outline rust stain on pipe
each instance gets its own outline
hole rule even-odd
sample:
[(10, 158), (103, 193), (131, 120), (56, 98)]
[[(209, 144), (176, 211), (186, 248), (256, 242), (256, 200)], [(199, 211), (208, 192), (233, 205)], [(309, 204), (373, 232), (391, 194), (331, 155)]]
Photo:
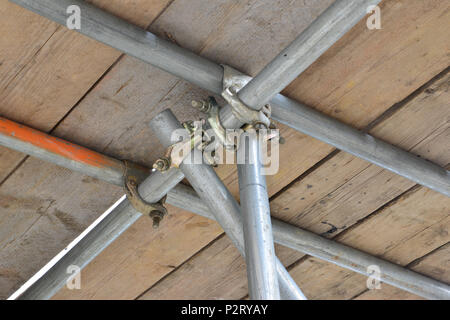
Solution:
[(117, 160), (88, 149), (69, 142), (62, 139), (51, 136), (47, 134), (31, 128), (0, 117), (0, 134), (12, 137), (21, 141), (29, 143), (37, 147), (77, 162), (100, 168), (111, 168), (115, 170), (122, 171), (123, 169), (123, 165), (122, 161)]

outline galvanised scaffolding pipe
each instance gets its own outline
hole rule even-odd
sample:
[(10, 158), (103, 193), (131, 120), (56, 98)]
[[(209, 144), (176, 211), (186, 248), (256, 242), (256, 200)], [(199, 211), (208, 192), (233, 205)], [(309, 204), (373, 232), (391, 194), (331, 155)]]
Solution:
[(254, 129), (241, 134), (240, 139), (239, 148), (237, 152), (237, 162), (241, 210), (242, 214), (247, 272), (249, 296), (251, 300), (279, 300), (280, 296), (279, 286), (276, 271), (276, 258), (273, 240), (271, 217), (265, 176), (263, 175), (262, 160), (262, 156), (259, 135)]
[[(183, 162), (180, 166), (180, 169), (191, 184), (199, 196), (206, 204), (210, 209), (217, 221), (221, 226), (233, 242), (241, 254), (245, 257), (244, 239), (243, 230), (243, 223), (239, 205), (236, 200), (225, 186), (211, 166), (206, 164), (201, 161), (203, 156), (200, 150), (194, 148), (191, 153)], [(155, 132), (163, 146), (167, 148), (178, 141), (173, 141), (173, 133), (177, 130), (184, 130), (169, 108), (155, 116), (150, 122), (150, 128)], [(287, 300), (305, 300), (306, 298), (296, 284), (280, 261), (276, 257), (276, 265), (280, 294), (281, 298)], [(195, 163), (194, 159), (200, 159), (199, 163)]]
[[(371, 265), (378, 265), (382, 268), (381, 280), (392, 285), (429, 299), (450, 299), (450, 290), (449, 286), (358, 250), (319, 236), (313, 233), (273, 218), (272, 220), (274, 239), (278, 243), (293, 249), (330, 262), (367, 276), (367, 267)], [(118, 185), (122, 185), (120, 181), (123, 174), (121, 161), (115, 159), (96, 152), (0, 117), (0, 145), (79, 172)], [(141, 216), (130, 208), (126, 200), (103, 220), (88, 235), (85, 240), (81, 241), (72, 249), (28, 292), (22, 297), (27, 298), (49, 298), (60, 288), (65, 284), (68, 277), (67, 267), (71, 265), (85, 266)], [(192, 188), (184, 185), (178, 184), (168, 192), (166, 202), (181, 209), (189, 211), (207, 218), (215, 220), (208, 207), (198, 196)], [(165, 183), (183, 180), (184, 176), (180, 170), (171, 170), (163, 174), (155, 173), (154, 182), (158, 181), (162, 188)], [(150, 186), (146, 180), (147, 186), (141, 187), (141, 192), (147, 190), (155, 193), (156, 197), (150, 197), (148, 193), (143, 196), (148, 201), (157, 199), (164, 195), (165, 189), (160, 189), (154, 184)], [(145, 174), (148, 170), (143, 168), (141, 174)], [(96, 159), (93, 167), (91, 159)], [(79, 156), (81, 149), (83, 156)]]
[(219, 65), (171, 42), (157, 37), (157, 36), (100, 9), (85, 1), (79, 0), (9, 0), (14, 3), (64, 26), (67, 26), (67, 19), (71, 15), (66, 13), (69, 6), (75, 5), (80, 8), (81, 28), (75, 31), (141, 60), (210, 91), (220, 93), (222, 89), (223, 68)]
[(382, 0), (358, 0), (354, 1), (344, 0), (337, 0), (328, 8), (286, 48), (274, 59), (252, 80), (247, 85), (239, 94), (242, 101), (252, 108), (258, 109), (289, 85), (296, 77), (304, 71), (367, 14), (368, 9), (378, 4)]
[(331, 145), (335, 147), (390, 171), (421, 185), (425, 186), (450, 198), (450, 172), (436, 164), (374, 137), (366, 133), (353, 128), (345, 124), (305, 106), (300, 107), (300, 104), (281, 95), (277, 95), (271, 102), (272, 106), (283, 105), (283, 108), (272, 108), (272, 118), (290, 127)]
[[(216, 94), (221, 94), (223, 89), (223, 68), (218, 64), (193, 53), (110, 14), (83, 1), (77, 0), (10, 0), (10, 1), (65, 26), (68, 16), (66, 12), (69, 5), (78, 5), (81, 10), (81, 29), (76, 31), (157, 67)], [(285, 124), (301, 132), (384, 168), (420, 184), (450, 197), (450, 172), (440, 166), (357, 130), (341, 122), (282, 95), (277, 93), (270, 101), (273, 119)], [(344, 1), (347, 9), (357, 5), (360, 9), (374, 3), (374, 1), (350, 0), (339, 0), (326, 12), (331, 20), (319, 17), (300, 35), (304, 42), (304, 47), (296, 47), (303, 53), (302, 58), (296, 55), (296, 60), (303, 61), (299, 70), (304, 70), (318, 57), (336, 42), (343, 33), (338, 28), (348, 30), (354, 25), (356, 17), (347, 11), (343, 14), (338, 10)], [(224, 126), (228, 128), (236, 128), (236, 121), (228, 107), (221, 110), (221, 118)], [(248, 104), (252, 98), (247, 100), (243, 90), (240, 98)], [(347, 20), (347, 14), (351, 15), (352, 19)], [(323, 30), (327, 30), (327, 35), (322, 34)], [(335, 16), (331, 16), (329, 12), (334, 12)], [(334, 24), (335, 28), (328, 28)], [(256, 108), (261, 107), (256, 103)]]
[[(249, 293), (251, 299), (263, 300), (270, 299), (277, 299), (279, 295), (278, 284), (275, 275), (275, 254), (274, 250), (270, 210), (265, 177), (262, 172), (260, 142), (257, 135), (250, 133), (241, 135), (238, 157), (243, 164), (238, 163), (238, 170), (241, 207), (243, 214), (245, 247)], [(238, 93), (238, 97), (249, 107), (255, 110), (260, 110), (264, 104), (286, 87), (335, 42), (339, 39), (365, 15), (368, 7), (378, 4), (380, 0), (370, 0), (368, 1), (336, 1), (312, 24), (296, 39), (274, 59), (253, 79)], [(226, 128), (236, 128), (238, 120), (231, 111), (232, 107), (228, 105), (222, 109), (222, 115), (229, 115), (235, 119), (236, 124), (231, 124), (227, 121)], [(225, 119), (221, 117), (224, 124)]]
[[(21, 151), (29, 152), (40, 158), (81, 172), (85, 171), (89, 175), (94, 175), (101, 179), (110, 177), (106, 173), (113, 173), (123, 179), (123, 166), (120, 161), (107, 157), (85, 148), (80, 147), (49, 135), (2, 118), (0, 122), (0, 142), (9, 147), (15, 147)], [(48, 299), (56, 293), (66, 282), (68, 278), (67, 269), (70, 265), (76, 265), (83, 268), (142, 215), (130, 205), (129, 200), (125, 200), (106, 217), (43, 276), (39, 279), (18, 298), (21, 299)], [(184, 177), (183, 173), (177, 169), (172, 169), (164, 173), (157, 171), (139, 185), (139, 193), (148, 202), (156, 202), (177, 186)], [(286, 270), (281, 264), (279, 273), (284, 282), (284, 295), (286, 299), (299, 297), (298, 289)], [(170, 203), (170, 199), (166, 202)]]
[[(249, 107), (255, 110), (260, 110), (263, 105), (267, 103), (284, 89), (336, 42), (365, 16), (369, 8), (378, 4), (381, 0), (337, 0), (329, 7), (292, 42), (258, 73), (238, 94), (239, 98)], [(239, 127), (240, 121), (233, 116), (229, 105), (221, 111), (221, 119), (225, 127), (230, 128)]]
[[(222, 90), (223, 71), (220, 66), (174, 45), (170, 42), (159, 39), (150, 33), (129, 24), (81, 1), (52, 1), (38, 0), (28, 1), (12, 0), (16, 3), (37, 13), (45, 16), (64, 25), (67, 17), (65, 11), (68, 5), (78, 5), (86, 15), (82, 16), (84, 27), (79, 31), (88, 36), (172, 73), (215, 93), (220, 94)], [(426, 168), (425, 172), (432, 172), (427, 176), (435, 179), (431, 182), (422, 174), (410, 176), (408, 169), (411, 165), (411, 157), (405, 155), (406, 160), (401, 167), (397, 164), (389, 165), (389, 157), (384, 157), (383, 143), (378, 149), (377, 156), (382, 159), (373, 159), (373, 151), (360, 155), (361, 150), (354, 147), (353, 140), (366, 140), (366, 146), (368, 150), (376, 150), (373, 143), (376, 139), (364, 134), (358, 136), (359, 132), (352, 128), (318, 112), (281, 95), (277, 95), (271, 102), (273, 109), (273, 117), (277, 120), (284, 122), (300, 131), (331, 144), (343, 150), (365, 159), (429, 187), (446, 195), (450, 195), (449, 178), (449, 173), (435, 164), (422, 160), (417, 167)], [(335, 125), (337, 130), (346, 129), (341, 135), (349, 135), (349, 139), (340, 141), (336, 138), (337, 132), (328, 132), (327, 127), (333, 127), (330, 123)], [(293, 112), (292, 116), (307, 119), (301, 122), (289, 124), (288, 112)], [(398, 148), (391, 146), (397, 154), (409, 154)], [(159, 64), (158, 59), (163, 55), (163, 60)], [(282, 108), (286, 108), (286, 113), (281, 112)], [(171, 70), (172, 65), (177, 70)], [(181, 60), (184, 67), (180, 67)], [(365, 149), (364, 144), (360, 147)], [(433, 181), (438, 181), (437, 185)]]
[[(369, 267), (374, 265), (379, 267), (381, 272), (380, 277), (381, 281), (396, 287), (428, 299), (439, 299), (450, 300), (450, 286), (442, 282), (435, 280), (393, 263), (374, 256), (359, 250), (323, 237), (311, 232), (289, 224), (278, 219), (272, 218), (273, 235), (274, 239), (277, 243), (298, 251), (353, 271), (366, 276), (370, 276)], [(207, 205), (201, 200), (192, 188), (179, 184), (178, 188), (169, 194), (168, 199), (175, 194), (177, 194), (176, 199), (171, 199), (171, 203), (176, 206), (180, 206), (183, 202), (188, 205), (190, 211), (207, 218), (215, 220), (215, 219)]]

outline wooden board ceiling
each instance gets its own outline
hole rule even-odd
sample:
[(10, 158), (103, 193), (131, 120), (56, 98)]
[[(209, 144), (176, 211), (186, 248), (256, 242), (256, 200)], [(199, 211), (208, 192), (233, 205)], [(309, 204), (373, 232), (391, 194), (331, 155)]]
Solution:
[[(0, 0), (0, 115), (118, 158), (126, 158), (148, 166), (164, 151), (146, 124), (160, 110), (171, 108), (182, 121), (198, 117), (189, 106), (191, 99), (205, 97), (207, 93), (183, 81), (31, 13), (4, 0)], [(437, 0), (386, 0), (382, 2), (382, 29), (369, 31), (363, 20), (349, 32), (285, 90), (285, 94), (353, 126), (443, 166), (450, 164), (450, 76), (448, 70), (450, 62), (450, 7), (448, 2)], [(280, 172), (268, 179), (272, 215), (322, 235), (397, 263), (444, 282), (450, 283), (449, 219), (450, 199), (311, 138), (282, 126), (282, 133), (287, 142), (281, 147)], [(247, 294), (245, 263), (219, 226), (214, 222), (172, 207), (158, 231), (153, 230), (148, 219), (142, 218), (82, 271), (82, 290), (60, 290), (55, 299), (180, 299), (245, 298)], [(122, 195), (119, 188), (0, 147), (0, 298), (6, 298), (30, 277)], [(254, 75), (331, 4), (333, 0), (295, 1), (222, 0), (96, 0), (90, 2), (199, 54)], [(419, 298), (384, 284), (381, 290), (367, 291), (365, 277), (277, 245), (277, 254), (308, 297), (314, 299), (415, 299)], [(223, 165), (217, 172), (237, 198), (238, 192), (235, 168)]]

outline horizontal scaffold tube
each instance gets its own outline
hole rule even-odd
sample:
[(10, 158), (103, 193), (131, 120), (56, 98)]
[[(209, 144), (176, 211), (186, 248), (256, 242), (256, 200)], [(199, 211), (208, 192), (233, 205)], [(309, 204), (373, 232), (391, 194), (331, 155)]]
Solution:
[[(443, 298), (450, 299), (449, 287), (435, 280), (423, 276), (381, 259), (372, 256), (353, 248), (346, 246), (273, 218), (272, 222), (275, 242), (284, 245), (293, 249), (330, 262), (362, 274), (367, 275), (367, 267), (371, 265), (379, 265), (383, 271), (381, 279), (387, 283), (427, 298)], [(0, 145), (87, 175), (118, 185), (122, 184), (121, 179), (123, 174), (121, 161), (58, 138), (0, 117)], [(78, 244), (71, 250), (39, 281), (39, 285), (25, 294), (22, 298), (49, 298), (60, 288), (64, 285), (68, 276), (66, 272), (69, 265), (77, 265), (83, 267), (96, 256), (141, 216), (130, 208), (125, 200)], [(144, 192), (144, 197), (148, 200), (159, 200), (168, 189), (166, 202), (174, 206), (214, 220), (214, 216), (192, 188), (181, 184), (169, 189), (175, 182), (184, 179), (184, 175), (178, 170), (172, 170), (164, 174), (157, 173), (151, 174), (163, 179), (158, 181), (162, 185), (169, 182), (169, 186), (159, 189), (148, 185), (139, 189), (156, 192), (156, 196), (151, 198)], [(85, 158), (96, 159), (93, 171), (91, 161), (86, 161)], [(85, 156), (81, 157), (72, 157), (81, 150)], [(142, 174), (147, 173), (148, 169), (142, 168)], [(97, 166), (105, 163), (109, 165)]]
[[(84, 1), (76, 0), (9, 0), (36, 13), (65, 26), (68, 15), (66, 11), (69, 5), (78, 5), (81, 10), (81, 21), (82, 27), (78, 32), (103, 43), (197, 85), (216, 94), (222, 94), (223, 69), (220, 65), (172, 43), (97, 8)], [(299, 131), (393, 172), (450, 197), (450, 172), (435, 164), (357, 130), (337, 120), (293, 100), (278, 94), (271, 99), (273, 118)], [(338, 0), (307, 28), (299, 37), (303, 42), (303, 46), (294, 46), (295, 51), (304, 55), (294, 55), (297, 61), (303, 61), (301, 67), (304, 71), (319, 56), (339, 39), (343, 30), (348, 30), (356, 21), (354, 13), (346, 21), (347, 15), (339, 15), (349, 9), (371, 4), (378, 1), (356, 0)], [(227, 125), (228, 120), (233, 119), (230, 112), (223, 111), (221, 115), (224, 126), (234, 128), (235, 124)], [(330, 31), (325, 37), (322, 33), (323, 29)], [(246, 99), (244, 90), (241, 97)], [(328, 28), (334, 23), (334, 28)], [(249, 97), (248, 102), (254, 101)]]

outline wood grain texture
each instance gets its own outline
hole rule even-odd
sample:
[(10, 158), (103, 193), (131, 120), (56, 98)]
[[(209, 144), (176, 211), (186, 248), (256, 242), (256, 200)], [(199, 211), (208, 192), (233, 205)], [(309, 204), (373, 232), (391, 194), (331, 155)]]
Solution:
[[(75, 106), (78, 101), (119, 57), (122, 53), (67, 29), (6, 1), (1, 1), (0, 8), (2, 15), (0, 45), (0, 115), (48, 132)], [(4, 298), (34, 273), (85, 228), (120, 194), (117, 189), (34, 159), (29, 159), (0, 186), (0, 248), (0, 297)], [(107, 2), (114, 13), (142, 26), (147, 26), (170, 1), (114, 1)], [(0, 182), (24, 160), (25, 155), (0, 147)], [(104, 5), (106, 1), (90, 1), (96, 5)], [(58, 192), (66, 195), (64, 201), (58, 196)], [(111, 195), (102, 199), (102, 192)]]
[[(0, 15), (3, 17), (1, 23), (0, 52), (0, 101), (3, 94), (14, 80), (29, 63), (51, 37), (58, 28), (56, 24), (37, 16), (30, 12), (22, 9), (13, 4), (8, 1), (0, 1)], [(21, 154), (2, 147), (0, 147), (0, 184), (7, 176), (20, 162), (24, 158)], [(5, 106), (0, 102), (0, 112), (3, 116), (7, 112), (12, 113), (18, 107)], [(19, 112), (15, 115), (20, 118)]]
[[(0, 114), (5, 117), (47, 132), (53, 128), (116, 60), (121, 54), (120, 52), (63, 27), (7, 1), (3, 0), (0, 4), (0, 12), (2, 16), (0, 46)], [(112, 1), (92, 0), (91, 3), (105, 8), (107, 2), (110, 12), (145, 28), (166, 6), (169, 0), (116, 0)], [(0, 182), (24, 157), (20, 154), (0, 147)]]
[(179, 269), (169, 275), (153, 286), (144, 294), (138, 299), (147, 300), (165, 300), (178, 299), (182, 300), (211, 299), (238, 299), (244, 296), (248, 293), (246, 268), (245, 260), (240, 254), (230, 239), (225, 234), (222, 237), (181, 265)]
[[(421, 187), (409, 193), (390, 206), (341, 235), (337, 237), (337, 241), (402, 265), (407, 265), (427, 253), (436, 249), (450, 241), (449, 230), (449, 217), (450, 199)], [(313, 299), (349, 299), (366, 290), (366, 277), (313, 258), (308, 258), (289, 271), (308, 296)], [(422, 242), (414, 241), (418, 238), (426, 238), (434, 240)], [(431, 277), (435, 277), (435, 273), (423, 273)], [(311, 281), (320, 276), (322, 281)], [(405, 247), (410, 249), (403, 251)]]
[[(413, 182), (344, 152), (340, 152), (303, 179), (291, 185), (271, 202), (271, 211), (274, 216), (289, 222), (301, 225), (315, 232), (332, 234), (345, 229), (413, 186)], [(377, 125), (368, 132), (372, 135), (441, 165), (446, 166), (450, 161), (450, 150), (447, 146), (447, 142), (449, 127), (449, 110), (448, 106), (450, 82), (450, 74), (447, 73), (433, 83), (386, 120)], [(333, 231), (331, 225), (336, 226), (337, 230)]]
[(389, 105), (402, 100), (412, 92), (450, 64), (450, 41), (447, 35), (445, 26), (449, 25), (450, 15), (450, 4), (439, 0), (425, 0), (415, 1), (402, 0), (398, 1), (384, 1), (380, 3), (382, 18), (382, 30), (368, 30), (364, 20), (343, 37), (284, 91), (285, 94), (355, 127), (362, 128), (385, 110), (377, 106)]

